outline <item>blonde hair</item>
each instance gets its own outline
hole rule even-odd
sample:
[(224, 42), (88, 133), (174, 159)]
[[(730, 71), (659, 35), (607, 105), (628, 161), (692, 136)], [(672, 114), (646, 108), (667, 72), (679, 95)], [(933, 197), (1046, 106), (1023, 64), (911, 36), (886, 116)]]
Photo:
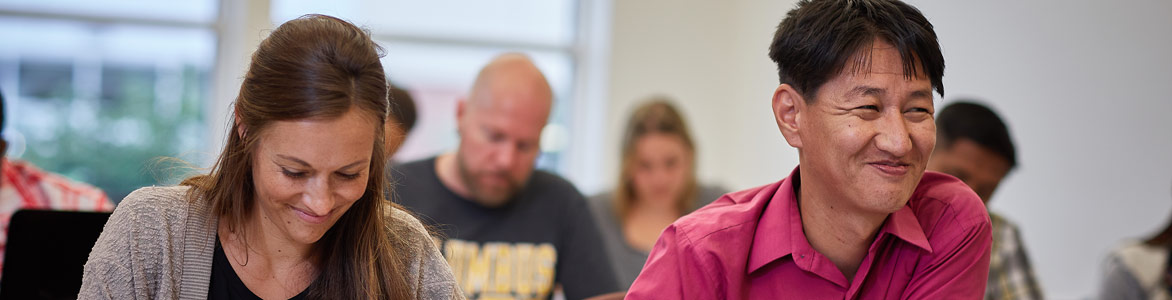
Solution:
[[(635, 162), (635, 148), (639, 139), (650, 134), (664, 134), (678, 137), (691, 154), (687, 159), (695, 161), (695, 146), (689, 130), (685, 121), (680, 113), (670, 102), (666, 97), (658, 96), (650, 99), (635, 109), (627, 123), (622, 140), (620, 173), (613, 199), (615, 212), (620, 220), (624, 220), (627, 216), (636, 199), (633, 183), (633, 166)], [(677, 207), (681, 213), (686, 213), (692, 209), (691, 204), (698, 192), (698, 185), (695, 178), (695, 164), (693, 163), (688, 171), (688, 178), (685, 184), (685, 191), (677, 201)]]

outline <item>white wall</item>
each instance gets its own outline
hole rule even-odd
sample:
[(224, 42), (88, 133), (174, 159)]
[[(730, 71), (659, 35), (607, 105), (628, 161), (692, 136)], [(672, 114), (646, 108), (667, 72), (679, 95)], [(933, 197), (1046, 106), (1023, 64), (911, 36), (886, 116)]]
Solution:
[[(614, 2), (610, 89), (606, 141), (602, 146), (606, 162), (618, 162), (619, 144), (626, 118), (637, 103), (654, 94), (666, 95), (675, 99), (689, 122), (698, 144), (699, 161), (698, 170), (702, 180), (722, 184), (729, 188), (740, 189), (776, 181), (788, 174), (797, 163), (796, 152), (786, 144), (777, 130), (770, 111), (770, 98), (776, 83), (775, 69), (767, 56), (769, 41), (776, 23), (791, 4), (786, 1), (762, 1), (641, 0)], [(607, 163), (603, 172), (611, 186), (617, 173), (617, 163)]]
[(1172, 201), (1172, 119), (1167, 116), (1172, 106), (1172, 1), (1127, 1), (936, 1), (915, 1), (937, 28), (948, 65), (945, 78), (947, 96), (975, 95), (986, 99), (1007, 119), (1019, 148), (1020, 167), (998, 191), (990, 206), (1019, 222), (1045, 289), (1052, 298), (1065, 299), (1091, 295), (1097, 288), (1102, 256), (1122, 238), (1147, 235), (1167, 222)]
[[(1172, 25), (1172, 2), (1141, 0), (1119, 1), (984, 1), (913, 1), (935, 25), (946, 57), (945, 99), (967, 96), (983, 98), (1008, 121), (1019, 149), (1020, 167), (1003, 183), (990, 207), (1019, 222), (1048, 299), (1089, 298), (1096, 290), (1103, 255), (1122, 238), (1146, 235), (1166, 223), (1172, 203), (1172, 116)], [(606, 143), (601, 146), (606, 162), (617, 162), (617, 145), (624, 119), (638, 100), (658, 92), (678, 99), (700, 143), (700, 177), (740, 190), (784, 178), (797, 162), (796, 152), (785, 144), (769, 112), (769, 99), (776, 84), (775, 68), (766, 53), (774, 28), (795, 1), (735, 0), (731, 1), (671, 0), (615, 1)], [(609, 182), (616, 172), (616, 163), (607, 163), (604, 175)]]
[(233, 116), (233, 105), (238, 94), (253, 53), (263, 38), (274, 28), (269, 17), (270, 5), (269, 1), (232, 1), (222, 0), (220, 3), (219, 18), (216, 29), (219, 36), (216, 66), (212, 84), (212, 95), (205, 107), (208, 114), (208, 144), (199, 159), (198, 164), (202, 166), (211, 166), (221, 151), (226, 140), (227, 127), (229, 118)]

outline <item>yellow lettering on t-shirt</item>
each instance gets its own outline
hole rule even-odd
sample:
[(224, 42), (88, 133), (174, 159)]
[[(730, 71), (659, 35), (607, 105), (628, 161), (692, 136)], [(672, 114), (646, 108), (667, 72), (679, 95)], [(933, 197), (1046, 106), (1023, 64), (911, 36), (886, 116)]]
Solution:
[(531, 243), (514, 243), (492, 242), (483, 244), (455, 239), (444, 241), (444, 254), (455, 276), (468, 299), (546, 299), (553, 290), (557, 257), (556, 249), (549, 243), (535, 245)]
[(516, 262), (513, 256), (512, 245), (503, 244), (499, 244), (492, 253), (494, 257), (494, 265), (492, 286), (494, 291), (500, 293), (509, 293), (514, 290), (514, 286), (511, 273), (513, 267)]
[(537, 269), (536, 265), (532, 263), (535, 259), (534, 252), (535, 248), (534, 244), (522, 243), (515, 245), (515, 268), (512, 280), (515, 282), (515, 288), (517, 295), (528, 297), (536, 297), (535, 284), (534, 280), (536, 277), (533, 271)]
[(551, 292), (554, 282), (555, 270), (557, 258), (556, 250), (554, 248), (551, 244), (542, 244), (537, 246), (537, 260), (535, 264), (537, 267), (537, 280), (536, 284), (539, 295), (547, 295)]
[(479, 252), (469, 265), (470, 274), (472, 274), (469, 281), (473, 283), (473, 291), (482, 292), (490, 292), (495, 290), (491, 285), (493, 281), (493, 274), (492, 269), (494, 266), (501, 248), (509, 246), (504, 243), (493, 243), (487, 243), (479, 248)]

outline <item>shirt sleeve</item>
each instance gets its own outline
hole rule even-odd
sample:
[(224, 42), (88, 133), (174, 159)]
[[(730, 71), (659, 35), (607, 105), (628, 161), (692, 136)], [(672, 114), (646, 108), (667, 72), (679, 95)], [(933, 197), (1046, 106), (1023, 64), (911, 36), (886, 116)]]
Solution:
[(132, 228), (142, 227), (142, 222), (138, 221), (135, 203), (128, 195), (128, 201), (122, 201), (126, 204), (122, 209), (118, 209), (112, 214), (91, 251), (84, 268), (81, 288), (77, 299), (148, 299), (145, 289), (150, 287), (141, 286), (145, 279), (143, 274), (135, 272), (131, 255), (136, 248), (134, 234)]
[(1001, 223), (1000, 228), (993, 228), (1001, 233), (999, 250), (1003, 261), (1000, 269), (991, 269), (990, 272), (996, 272), (1000, 274), (990, 274), (990, 281), (998, 281), (988, 283), (992, 288), (986, 290), (994, 294), (986, 295), (986, 299), (1043, 299), (1041, 291), (1035, 277), (1027, 252), (1021, 239), (1017, 227), (1007, 223)]
[(573, 191), (573, 196), (564, 215), (568, 220), (563, 224), (562, 244), (558, 253), (557, 281), (562, 285), (567, 299), (571, 300), (582, 299), (615, 292), (619, 290), (604, 246), (599, 232), (585, 200), (578, 191)]
[(902, 299), (982, 299), (985, 291), (988, 278), (990, 254), (992, 241), (990, 220), (986, 215), (981, 214), (963, 222), (955, 222), (951, 224), (941, 224), (937, 229), (956, 228), (951, 233), (947, 231), (938, 234), (946, 240), (939, 244), (933, 244), (933, 252), (917, 266), (916, 272), (909, 284)]
[(392, 211), (392, 215), (396, 222), (404, 223), (406, 228), (402, 228), (403, 232), (397, 236), (405, 241), (418, 252), (419, 256), (415, 262), (419, 266), (414, 266), (418, 273), (417, 280), (420, 284), (417, 295), (418, 299), (447, 299), (462, 300), (466, 298), (460, 290), (449, 265), (440, 252), (436, 243), (421, 222), (406, 212), (392, 207), (387, 207), (388, 210)]
[(1140, 300), (1148, 298), (1146, 291), (1132, 273), (1128, 271), (1117, 254), (1112, 254), (1107, 260), (1104, 265), (1104, 276), (1100, 285), (1098, 300), (1099, 299)]
[(714, 271), (704, 271), (703, 258), (692, 254), (691, 241), (679, 232), (674, 223), (668, 227), (660, 236), (641, 272), (627, 292), (626, 299), (718, 299), (722, 296), (718, 292), (720, 281)]

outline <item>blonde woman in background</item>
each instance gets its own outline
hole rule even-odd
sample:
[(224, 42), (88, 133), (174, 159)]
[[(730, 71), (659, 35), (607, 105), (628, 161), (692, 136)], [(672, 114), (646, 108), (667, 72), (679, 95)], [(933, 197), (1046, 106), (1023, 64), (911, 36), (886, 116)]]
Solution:
[(619, 284), (622, 289), (628, 288), (639, 274), (649, 252), (663, 230), (678, 218), (720, 197), (726, 191), (719, 188), (698, 185), (695, 171), (696, 147), (686, 123), (679, 111), (665, 98), (654, 98), (636, 108), (627, 123), (622, 143), (620, 175), (615, 190), (591, 197), (590, 202)]

